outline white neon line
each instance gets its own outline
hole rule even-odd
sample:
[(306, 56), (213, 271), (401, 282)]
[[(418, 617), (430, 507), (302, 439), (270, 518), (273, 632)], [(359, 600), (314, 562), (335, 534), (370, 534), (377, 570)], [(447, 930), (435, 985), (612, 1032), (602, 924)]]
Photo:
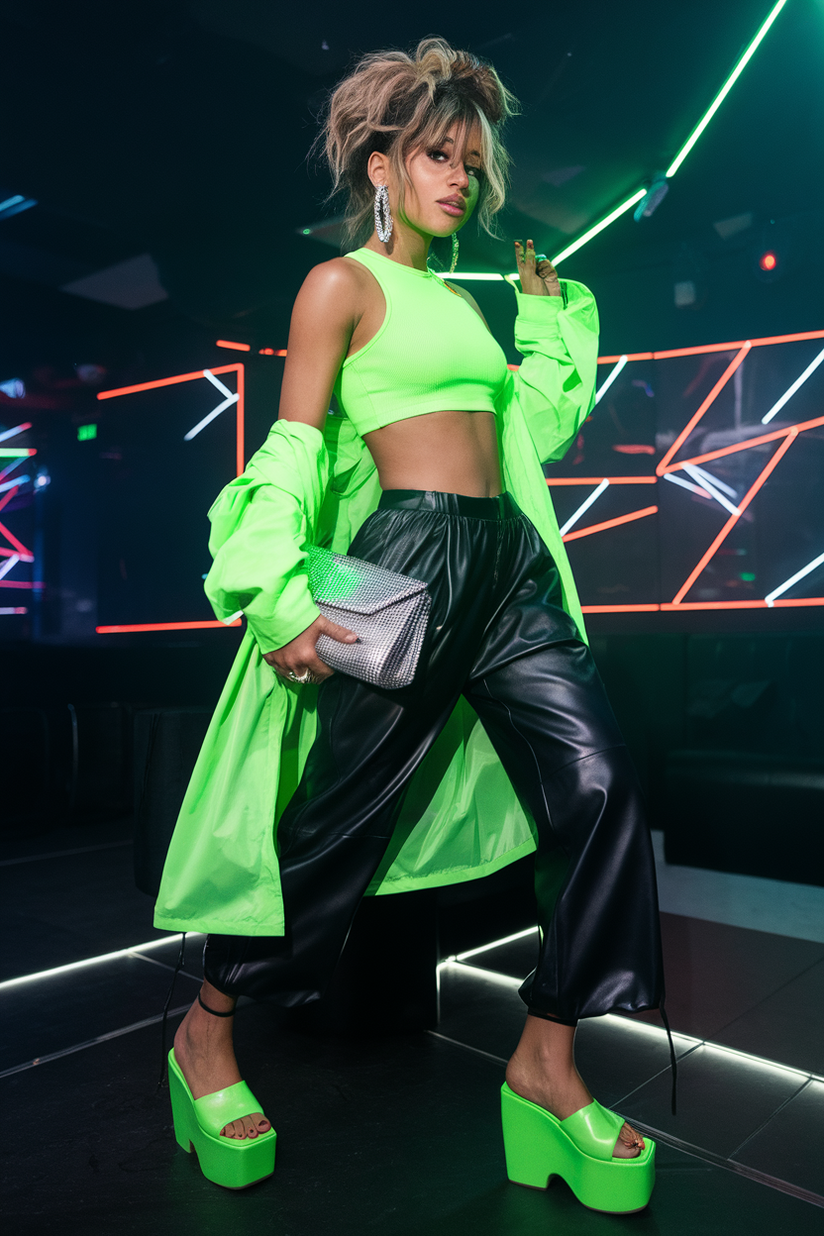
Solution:
[(24, 475), (2, 483), (0, 483), (0, 492), (3, 492), (15, 487), (23, 484), (31, 479), (29, 475)]
[(14, 553), (0, 568), (0, 579), (7, 575), (21, 559), (21, 555), (18, 553)]
[(0, 213), (14, 205), (18, 204), (24, 200), (24, 196), (19, 194), (0, 202)]
[(787, 0), (779, 0), (776, 4), (757, 33), (711, 105), (689, 137), (666, 173), (667, 178), (673, 177), (705, 129), (758, 47), (785, 4)]
[(824, 360), (824, 348), (810, 364), (785, 393), (762, 419), (762, 424), (767, 424), (785, 405)]
[[(181, 939), (181, 934), (177, 933), (154, 940), (50, 969), (0, 982), (0, 990), (68, 973), (82, 968), (104, 963), (167, 944)], [(195, 936), (202, 936), (203, 933), (188, 933), (191, 939)]]
[(229, 388), (208, 369), (204, 369), (203, 374), (224, 396), (228, 397), (232, 395), (232, 393)]
[(622, 355), (601, 386), (596, 395), (595, 400), (596, 406), (600, 400), (621, 372), (627, 363), (627, 355)]
[(0, 478), (5, 477), (16, 468), (28, 462), (30, 457), (26, 456), (18, 456), (0, 470)]
[(454, 957), (449, 959), (462, 962), (469, 958), (506, 944), (525, 938), (538, 930), (537, 926), (534, 926), (491, 943), (459, 954)]
[(738, 507), (732, 504), (727, 497), (714, 487), (707, 478), (706, 474), (703, 474), (693, 465), (685, 463), (682, 470), (686, 471), (706, 489), (712, 498), (716, 500), (722, 507), (735, 516), (739, 516), (741, 512)]
[[(733, 1056), (754, 1066), (772, 1072), (786, 1073), (805, 1080), (824, 1081), (824, 1077), (798, 1068), (678, 1031), (672, 1030), (673, 1042), (683, 1044), (685, 1048), (681, 1055), (685, 1055), (699, 1047), (703, 1047)], [(665, 1035), (664, 1028), (613, 1013), (604, 1015), (603, 1020), (634, 1033), (662, 1039)], [(488, 981), (514, 986), (520, 986), (520, 979), (476, 966), (464, 966), (463, 968)], [(526, 932), (486, 946), (473, 952), (486, 951), (531, 932)], [(448, 1040), (457, 1044), (459, 1040)], [(446, 962), (438, 968), (443, 968)]]
[(230, 406), (238, 401), (239, 394), (230, 394), (229, 397), (216, 407), (193, 428), (184, 435), (184, 441), (190, 441), (206, 427), (209, 423)]
[(598, 498), (606, 489), (610, 483), (608, 478), (604, 478), (588, 497), (570, 517), (559, 531), (559, 534), (563, 537), (574, 525), (578, 520), (594, 503)]
[(767, 605), (772, 607), (774, 600), (815, 569), (824, 562), (824, 552), (783, 583), (764, 598)]
[(470, 281), (502, 281), (507, 277), (499, 273), (485, 272), (459, 272), (434, 272), (442, 279), (450, 279)]
[(711, 495), (703, 488), (672, 473), (665, 473), (663, 479), (684, 488), (689, 491), (706, 498), (711, 499)]
[(23, 432), (25, 428), (31, 427), (29, 423), (21, 423), (21, 424), (0, 433), (0, 442), (4, 441)]
[(642, 188), (616, 208), (602, 220), (589, 229), (579, 238), (557, 254), (551, 261), (556, 267), (558, 263), (576, 252), (619, 217), (627, 211), (646, 195), (646, 188)]
[(0, 615), (27, 614), (29, 610), (25, 607), (0, 607)]
[(733, 499), (737, 497), (735, 489), (697, 465), (690, 465), (699, 477), (707, 481), (714, 487), (725, 493)]

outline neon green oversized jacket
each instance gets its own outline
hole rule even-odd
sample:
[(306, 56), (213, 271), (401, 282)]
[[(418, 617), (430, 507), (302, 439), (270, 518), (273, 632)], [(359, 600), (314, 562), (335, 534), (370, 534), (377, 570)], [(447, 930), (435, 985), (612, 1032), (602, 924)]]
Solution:
[[(184, 799), (166, 861), (154, 919), (157, 928), (245, 935), (281, 935), (284, 925), (276, 849), (276, 822), (296, 787), (316, 732), (316, 688), (285, 684), (264, 661), (261, 653), (280, 647), (308, 627), (319, 614), (308, 591), (305, 550), (311, 541), (343, 553), (381, 496), (376, 470), (364, 443), (345, 417), (328, 417), (325, 433), (302, 423), (278, 421), (241, 476), (226, 485), (210, 511), (212, 565), (205, 592), (221, 621), (245, 613), (247, 630), (218, 703)], [(504, 486), (535, 525), (559, 567), (566, 608), (583, 631), (582, 612), (540, 464), (562, 457), (593, 405), (599, 323), (593, 297), (583, 285), (565, 281), (563, 298), (519, 295), (514, 340), (524, 359), (517, 373), (509, 372), (496, 412)], [(474, 711), (462, 699), (410, 784), (394, 839), (369, 892), (383, 894), (459, 882), (489, 874), (535, 849), (531, 827)]]

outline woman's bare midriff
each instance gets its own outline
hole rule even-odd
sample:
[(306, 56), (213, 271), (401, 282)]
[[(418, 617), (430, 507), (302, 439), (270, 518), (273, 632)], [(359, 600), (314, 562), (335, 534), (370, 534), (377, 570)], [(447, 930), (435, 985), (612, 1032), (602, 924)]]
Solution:
[(444, 410), (400, 421), (364, 435), (364, 440), (376, 464), (382, 489), (430, 490), (479, 497), (498, 496), (502, 491), (495, 418), (493, 413)]

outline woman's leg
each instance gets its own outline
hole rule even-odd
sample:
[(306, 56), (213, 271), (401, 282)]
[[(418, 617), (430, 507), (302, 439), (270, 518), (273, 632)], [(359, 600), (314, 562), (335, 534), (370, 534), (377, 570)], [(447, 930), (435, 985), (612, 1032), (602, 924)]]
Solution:
[[(574, 1027), (580, 1017), (659, 1007), (664, 991), (654, 858), (637, 778), (590, 654), (560, 603), (556, 571), (540, 543), (521, 547), (522, 566), (513, 544), (511, 590), (481, 649), (465, 694), (479, 715), (537, 832), (536, 885), (541, 939), (536, 968), (520, 989), (529, 1010), (525, 1032), (510, 1064), (511, 1088), (563, 1118), (592, 1100), (576, 1069), (573, 1056)], [(637, 1140), (625, 1127), (615, 1149), (618, 1155), (639, 1153), (621, 1142)]]

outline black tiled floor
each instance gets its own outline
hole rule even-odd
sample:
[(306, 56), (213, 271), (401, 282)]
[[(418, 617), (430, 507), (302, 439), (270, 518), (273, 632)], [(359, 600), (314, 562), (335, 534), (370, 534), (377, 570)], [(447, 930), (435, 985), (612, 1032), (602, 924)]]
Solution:
[(498, 1119), (499, 1065), (425, 1034), (397, 1039), (339, 1043), (283, 1031), (268, 1011), (252, 1005), (239, 1020), (239, 1055), (259, 1097), (274, 1117), (279, 1135), (277, 1172), (273, 1179), (238, 1195), (221, 1190), (203, 1180), (193, 1156), (186, 1156), (174, 1143), (165, 1095), (154, 1095), (155, 1031), (144, 1030), (0, 1081), (5, 1120), (21, 1134), (7, 1142), (4, 1217), (20, 1233), (53, 1229), (67, 1234), (114, 1231), (129, 1236), (212, 1236), (237, 1228), (287, 1236), (353, 1236), (376, 1231), (391, 1236), (472, 1232), (484, 1236), (524, 1230), (561, 1231), (570, 1236), (615, 1232), (617, 1223), (632, 1222), (634, 1232), (678, 1236), (713, 1236), (721, 1230), (768, 1236), (780, 1230), (808, 1236), (821, 1230), (818, 1209), (663, 1145), (659, 1149), (659, 1181), (648, 1211), (627, 1221), (584, 1211), (562, 1183), (545, 1192), (517, 1188), (505, 1182)]
[(802, 1187), (821, 1193), (823, 1147), (824, 1143), (824, 1084), (811, 1080), (774, 1119), (733, 1156), (735, 1160), (768, 1174), (785, 1179), (791, 1179)]
[[(0, 981), (26, 973), (33, 973), (168, 935), (152, 927), (153, 901), (134, 887), (131, 845), (127, 845), (0, 865), (0, 932), (5, 945), (0, 956)], [(63, 844), (59, 836), (54, 843), (56, 850)]]
[[(339, 1042), (302, 1034), (263, 1006), (245, 1005), (236, 1020), (240, 1065), (279, 1130), (278, 1168), (274, 1180), (237, 1195), (204, 1181), (194, 1160), (174, 1145), (167, 1096), (154, 1093), (160, 1030), (150, 1025), (0, 1078), (0, 1100), (12, 1137), (6, 1138), (3, 1216), (22, 1234), (52, 1228), (66, 1234), (116, 1231), (127, 1236), (207, 1236), (239, 1227), (284, 1236), (347, 1236), (358, 1233), (496, 1236), (525, 1228), (576, 1235), (613, 1232), (626, 1221), (638, 1232), (702, 1236), (725, 1230), (767, 1236), (780, 1229), (804, 1236), (822, 1228), (819, 1208), (699, 1157), (735, 1153), (738, 1170), (759, 1172), (824, 1195), (820, 1155), (824, 1087), (675, 1035), (680, 1061), (680, 1116), (670, 1118), (668, 1052), (662, 1031), (637, 1019), (599, 1018), (581, 1024), (576, 1051), (582, 1073), (602, 1102), (697, 1147), (696, 1155), (658, 1140), (658, 1185), (648, 1211), (625, 1221), (585, 1211), (560, 1182), (544, 1194), (505, 1182), (497, 1109), (503, 1063), (517, 1041), (525, 1016), (515, 980), (476, 967), (509, 970), (520, 978), (534, 964), (534, 937), (441, 969), (442, 1019), (438, 1034)], [(150, 902), (131, 886), (131, 850), (123, 847), (0, 866), (0, 894), (11, 893), (4, 907), (12, 972), (46, 968), (150, 939)], [(780, 1047), (799, 1018), (781, 1021), (779, 1011), (812, 1001), (824, 953), (822, 946), (729, 929), (669, 916), (670, 957), (685, 996), (675, 1015), (695, 1033), (727, 1016), (733, 1033)], [(130, 956), (4, 989), (3, 1068), (105, 1036), (160, 1013), (179, 945), (171, 940), (139, 958)], [(191, 940), (173, 1004), (183, 1006), (191, 998), (203, 940)], [(722, 970), (735, 960), (739, 970), (725, 987)], [(40, 854), (58, 847), (39, 837)], [(95, 844), (79, 834), (73, 844)]]
[[(667, 1011), (672, 1027), (683, 1033), (717, 1042), (811, 1072), (824, 1073), (824, 1036), (812, 1028), (824, 1024), (824, 945), (812, 942), (664, 913), (661, 917), (667, 980)], [(525, 975), (534, 965), (537, 934), (470, 957), (468, 964), (519, 977)], [(657, 1013), (641, 1015), (652, 1024), (661, 1024)]]

